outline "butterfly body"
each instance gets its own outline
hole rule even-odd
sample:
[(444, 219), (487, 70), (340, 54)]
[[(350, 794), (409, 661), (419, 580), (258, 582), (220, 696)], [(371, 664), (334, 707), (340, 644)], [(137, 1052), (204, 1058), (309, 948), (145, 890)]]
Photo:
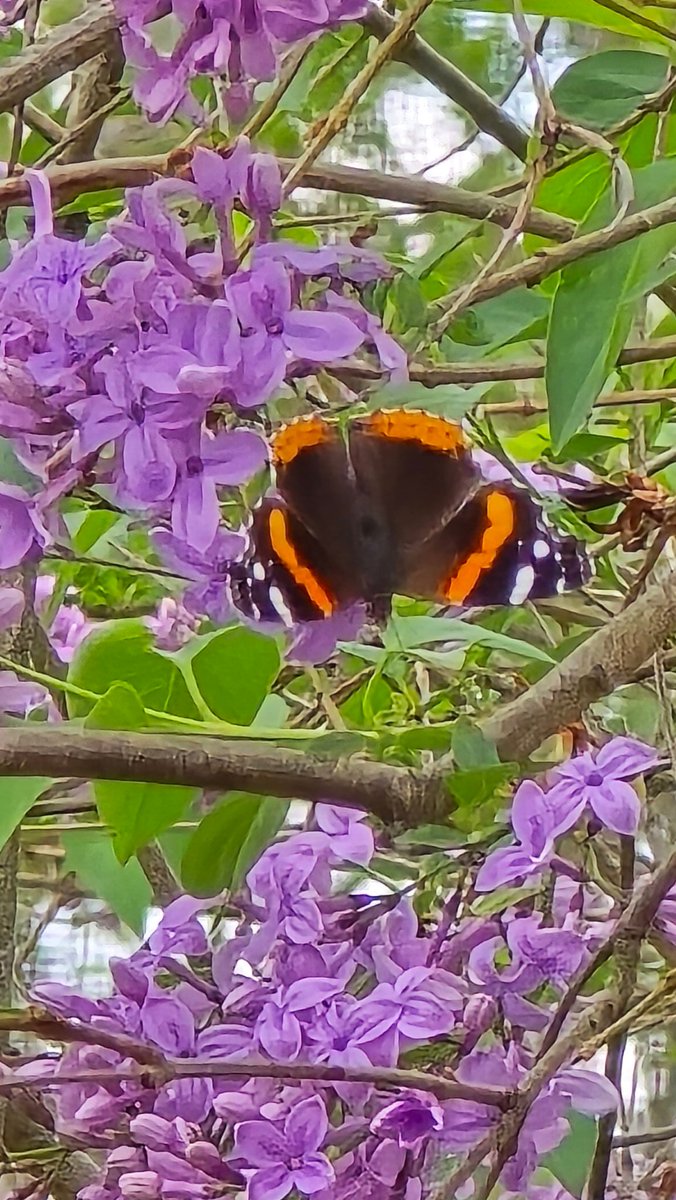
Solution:
[(232, 572), (233, 603), (249, 618), (288, 623), (326, 618), (360, 600), (375, 614), (387, 614), (394, 593), (448, 604), (479, 605), (514, 604), (580, 586), (590, 574), (579, 543), (552, 530), (540, 506), (526, 490), (511, 482), (489, 483), (483, 478), (459, 425), (428, 413), (394, 409), (376, 412), (351, 421), (344, 437), (335, 424), (315, 415), (283, 427), (271, 441), (277, 494), (266, 497), (255, 511), (246, 554)]

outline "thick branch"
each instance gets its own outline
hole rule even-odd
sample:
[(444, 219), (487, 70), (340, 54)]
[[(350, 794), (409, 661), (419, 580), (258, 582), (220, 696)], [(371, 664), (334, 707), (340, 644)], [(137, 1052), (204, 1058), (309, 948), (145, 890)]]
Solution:
[(498, 711), (483, 723), (484, 732), (495, 743), (502, 757), (513, 759), (525, 758), (548, 737), (577, 720), (589, 705), (631, 680), (633, 674), (676, 630), (676, 570), (664, 582), (653, 586), (638, 600), (611, 620), (519, 698)]
[(106, 51), (110, 44), (110, 34), (118, 28), (119, 20), (110, 4), (104, 2), (89, 5), (85, 13), (60, 27), (46, 38), (25, 48), (15, 57), (5, 60), (0, 75), (0, 112), (7, 112), (65, 74), (97, 55)]
[(176, 784), (220, 790), (234, 790), (311, 800), (326, 799), (363, 808), (387, 823), (425, 811), (427, 819), (443, 810), (444, 799), (442, 785), (421, 773), (357, 759), (332, 761), (255, 742), (232, 743), (216, 739), (185, 736), (84, 730), (75, 728), (30, 726), (0, 729), (0, 775), (35, 775)]
[[(32, 726), (0, 729), (0, 775), (21, 776), (33, 775), (179, 784), (311, 800), (327, 799), (363, 808), (385, 822), (401, 820), (416, 824), (440, 818), (449, 806), (442, 775), (453, 767), (450, 758), (442, 758), (433, 771), (417, 771), (359, 759), (331, 761), (306, 753), (274, 747), (258, 742), (230, 742), (213, 738), (146, 733), (95, 731), (66, 727)], [(504, 758), (525, 758), (551, 734), (575, 721), (591, 703), (631, 680), (636, 670), (676, 631), (676, 570), (663, 583), (654, 585), (627, 610), (617, 615), (523, 695), (488, 718), (482, 726)]]
[[(315, 165), (305, 170), (302, 187), (419, 205), (430, 211), (445, 211), (476, 220), (488, 220), (502, 227), (508, 227), (515, 217), (516, 203), (486, 194), (439, 184), (429, 181), (334, 164)], [(47, 173), (54, 195), (60, 203), (85, 193), (108, 187), (129, 187), (146, 185), (158, 177), (172, 174), (171, 156), (154, 155), (134, 158), (119, 158), (50, 168)], [(527, 231), (562, 242), (572, 237), (576, 226), (570, 220), (534, 209), (525, 226)], [(20, 175), (0, 181), (0, 209), (29, 200), (28, 184)], [(291, 171), (296, 160), (280, 157), (279, 162), (284, 176)]]
[[(397, 57), (429, 81), (468, 113), (480, 129), (489, 134), (515, 154), (521, 161), (526, 161), (528, 152), (528, 136), (479, 86), (466, 76), (452, 63), (443, 57), (418, 35), (413, 34), (399, 50)], [(395, 24), (393, 18), (372, 3), (363, 22), (366, 28), (381, 40), (388, 36)]]

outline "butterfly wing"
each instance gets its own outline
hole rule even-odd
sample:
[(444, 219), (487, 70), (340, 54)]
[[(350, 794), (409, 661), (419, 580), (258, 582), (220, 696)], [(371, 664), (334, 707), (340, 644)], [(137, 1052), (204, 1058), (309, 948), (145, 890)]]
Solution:
[[(393, 409), (375, 412), (350, 424), (349, 451), (362, 513), (361, 552), (367, 584), (365, 594), (371, 599), (405, 591), (405, 581), (431, 541), (441, 532), (480, 483), (480, 474), (472, 459), (460, 426), (443, 418), (412, 410)], [(365, 544), (364, 531), (370, 536), (370, 543)]]
[(406, 594), (433, 599), (443, 603), (467, 606), (518, 605), (528, 599), (545, 598), (579, 587), (590, 577), (591, 570), (582, 546), (574, 537), (562, 535), (549, 523), (541, 506), (526, 490), (506, 480), (499, 484), (484, 484), (429, 543), (412, 565), (405, 583)]
[(355, 488), (348, 461), (346, 447), (335, 426), (315, 415), (283, 426), (271, 441), (271, 454), (278, 496), (264, 499), (254, 512), (245, 559), (232, 571), (231, 586), (234, 604), (247, 616), (259, 620), (293, 623), (327, 617), (361, 597), (361, 583), (355, 538)]

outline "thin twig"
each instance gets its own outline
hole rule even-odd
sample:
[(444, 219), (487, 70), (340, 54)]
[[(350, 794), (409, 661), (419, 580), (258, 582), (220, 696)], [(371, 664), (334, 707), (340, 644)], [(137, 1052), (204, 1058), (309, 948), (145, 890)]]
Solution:
[(202, 1078), (213, 1079), (262, 1078), (333, 1083), (365, 1083), (384, 1089), (411, 1089), (425, 1092), (443, 1100), (459, 1098), (501, 1109), (509, 1107), (512, 1094), (502, 1089), (470, 1085), (417, 1070), (405, 1070), (397, 1068), (355, 1067), (330, 1064), (237, 1062), (212, 1059), (180, 1059), (162, 1058), (160, 1062), (139, 1068), (111, 1068), (75, 1070), (55, 1070), (53, 1074), (32, 1079), (24, 1075), (10, 1073), (0, 1076), (0, 1095), (18, 1089), (41, 1090), (66, 1084), (78, 1083), (103, 1086), (135, 1081), (146, 1086), (162, 1086), (172, 1079)]
[(364, 66), (349, 84), (341, 100), (323, 121), (309, 145), (286, 176), (284, 190), (287, 196), (328, 145), (345, 127), (357, 104), (381, 69), (394, 55), (413, 29), (415, 24), (434, 0), (412, 0), (411, 4), (403, 13), (390, 32)]
[(42, 169), (61, 156), (63, 152), (77, 142), (84, 135), (97, 128), (107, 116), (126, 103), (132, 93), (130, 88), (121, 88), (111, 98), (78, 124), (67, 131), (58, 143), (47, 150), (35, 164), (36, 169)]
[[(480, 129), (508, 149), (518, 158), (525, 162), (528, 155), (528, 136), (510, 115), (471, 79), (462, 73), (455, 64), (434, 49), (417, 34), (413, 33), (398, 49), (395, 57), (408, 65), (456, 103), (470, 115)], [(364, 26), (382, 41), (390, 34), (395, 24), (393, 17), (376, 3), (370, 2), (363, 20)]]
[(263, 128), (266, 123), (274, 114), (280, 101), (296, 77), (312, 45), (312, 41), (305, 41), (291, 51), (283, 61), (279, 69), (274, 86), (242, 129), (242, 134), (253, 139)]
[(666, 40), (676, 41), (676, 32), (664, 25), (641, 13), (637, 13), (633, 8), (628, 8), (618, 0), (595, 0), (600, 6), (621, 16), (634, 23), (659, 34)]
[(644, 1144), (652, 1144), (676, 1138), (676, 1125), (660, 1127), (634, 1134), (622, 1134), (616, 1135), (613, 1139), (613, 1148), (627, 1148)]
[[(542, 249), (520, 263), (495, 274), (482, 282), (471, 297), (473, 304), (508, 292), (520, 286), (532, 287), (568, 265), (627, 242), (641, 235), (676, 221), (676, 202), (673, 198), (630, 215), (622, 221), (578, 237), (564, 245)], [(439, 337), (445, 330), (445, 312), (430, 329), (430, 340)]]

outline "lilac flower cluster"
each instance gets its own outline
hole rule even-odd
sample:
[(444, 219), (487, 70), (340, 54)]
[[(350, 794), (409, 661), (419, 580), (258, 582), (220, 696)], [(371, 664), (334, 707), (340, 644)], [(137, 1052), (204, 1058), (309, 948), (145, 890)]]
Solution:
[[(248, 873), (245, 887), (229, 900), (239, 912), (238, 922), (211, 922), (212, 902), (183, 897), (169, 906), (157, 928), (131, 959), (111, 961), (115, 989), (108, 999), (89, 1000), (57, 984), (38, 986), (34, 998), (58, 1014), (87, 1025), (87, 1043), (69, 1045), (56, 1066), (43, 1060), (18, 1069), (49, 1080), (58, 1128), (63, 1134), (108, 1151), (101, 1184), (83, 1189), (79, 1200), (182, 1200), (246, 1194), (247, 1200), (311, 1196), (324, 1200), (423, 1199), (439, 1180), (440, 1163), (460, 1162), (501, 1119), (493, 1098), (515, 1090), (526, 1078), (571, 979), (607, 939), (619, 914), (610, 897), (556, 854), (556, 839), (582, 818), (625, 832), (634, 822), (638, 799), (627, 779), (657, 763), (653, 749), (621, 736), (553, 771), (544, 790), (532, 781), (520, 784), (511, 820), (519, 845), (494, 851), (480, 870), (474, 893), (526, 882), (536, 871), (549, 873), (547, 912), (529, 887), (487, 918), (479, 916), (449, 862), (449, 881), (426, 920), (417, 915), (410, 888), (378, 895), (345, 883), (366, 878), (377, 847), (361, 812), (317, 803), (310, 823), (272, 844)], [(567, 1137), (571, 1108), (590, 1117), (615, 1111), (618, 1097), (607, 1078), (572, 1061), (565, 1063), (536, 1096), (501, 1176), (502, 1190), (533, 1200), (568, 1200), (565, 1189), (532, 1177), (546, 1155)], [(451, 1100), (415, 1085), (394, 1087), (386, 1072), (415, 1052), (418, 1063), (443, 1059), (459, 1090)], [(128, 1054), (129, 1038), (168, 1057), (169, 1071), (153, 1085)], [(675, 901), (667, 896), (656, 923), (669, 930)]]
[(657, 765), (660, 757), (653, 749), (631, 738), (616, 737), (597, 752), (589, 750), (550, 772), (546, 792), (535, 781), (524, 781), (515, 795), (511, 815), (512, 827), (517, 840), (513, 845), (499, 848), (487, 857), (477, 877), (476, 886), (479, 891), (490, 891), (518, 879), (537, 878), (553, 863), (556, 839), (575, 826), (583, 814), (615, 833), (632, 836), (636, 835), (640, 814), (640, 804), (635, 789), (626, 781)]
[[(90, 488), (157, 531), (156, 548), (190, 583), (184, 601), (193, 615), (223, 620), (227, 613), (226, 586), (229, 563), (243, 552), (243, 537), (221, 521), (224, 490), (241, 487), (266, 465), (267, 445), (255, 428), (242, 426), (242, 414), (255, 424), (256, 410), (276, 397), (287, 381), (365, 348), (374, 351), (394, 374), (406, 373), (406, 356), (361, 303), (360, 287), (387, 272), (385, 264), (368, 251), (350, 245), (304, 250), (289, 242), (269, 242), (272, 216), (282, 200), (278, 164), (270, 156), (252, 153), (247, 139), (241, 137), (225, 156), (199, 147), (191, 160), (191, 179), (165, 179), (128, 193), (126, 210), (93, 245), (55, 235), (47, 179), (39, 172), (27, 170), (36, 218), (32, 241), (14, 249), (10, 263), (0, 275), (0, 435), (9, 439), (29, 481), (25, 487), (0, 483), (0, 570), (14, 567), (68, 538), (59, 510), (64, 497)], [(239, 265), (233, 222), (236, 206), (251, 221), (253, 248), (245, 265)], [(191, 221), (207, 212), (214, 237), (190, 242)]]
[[(152, 121), (165, 121), (179, 110), (200, 123), (204, 113), (190, 91), (190, 81), (198, 76), (209, 76), (219, 85), (228, 116), (236, 122), (243, 118), (250, 104), (255, 84), (275, 78), (281, 54), (290, 46), (315, 37), (324, 30), (343, 22), (357, 19), (365, 13), (366, 0), (203, 0), (199, 2), (144, 0), (140, 5), (124, 0), (116, 0), (116, 9), (123, 21), (123, 44), (127, 60), (139, 70), (133, 94)], [(171, 51), (163, 54), (153, 44), (149, 28), (157, 19), (172, 16), (177, 33)]]

